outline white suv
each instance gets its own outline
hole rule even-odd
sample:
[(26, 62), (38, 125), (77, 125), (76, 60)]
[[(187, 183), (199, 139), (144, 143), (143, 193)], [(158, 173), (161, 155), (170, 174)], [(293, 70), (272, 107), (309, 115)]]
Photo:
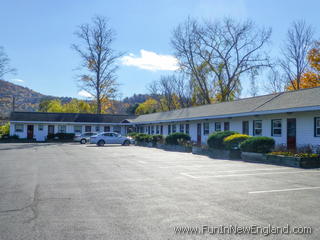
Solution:
[(114, 132), (104, 132), (97, 135), (93, 136), (90, 137), (90, 143), (97, 144), (98, 146), (102, 146), (105, 144), (121, 144), (126, 146), (130, 145), (131, 141), (131, 139), (123, 136), (118, 133)]

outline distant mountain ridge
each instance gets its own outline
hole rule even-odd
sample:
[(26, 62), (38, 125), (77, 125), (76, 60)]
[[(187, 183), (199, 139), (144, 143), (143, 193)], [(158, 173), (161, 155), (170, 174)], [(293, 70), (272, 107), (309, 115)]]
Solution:
[(14, 106), (15, 111), (37, 111), (40, 101), (44, 99), (60, 99), (63, 103), (71, 101), (73, 99), (70, 97), (57, 97), (45, 95), (28, 88), (0, 79), (0, 118), (7, 118), (13, 109), (13, 102), (15, 102), (15, 108)]
[[(15, 103), (14, 111), (38, 111), (39, 105), (40, 102), (45, 99), (59, 99), (63, 103), (69, 102), (74, 98), (68, 97), (58, 97), (46, 95), (40, 93), (28, 88), (0, 79), (0, 119), (7, 118), (9, 117), (10, 113), (13, 109), (13, 100)], [(113, 101), (113, 108), (110, 113), (125, 114), (133, 114), (135, 109), (135, 105), (139, 104), (147, 100), (151, 96), (147, 94), (134, 94), (133, 96), (124, 98), (122, 101)]]

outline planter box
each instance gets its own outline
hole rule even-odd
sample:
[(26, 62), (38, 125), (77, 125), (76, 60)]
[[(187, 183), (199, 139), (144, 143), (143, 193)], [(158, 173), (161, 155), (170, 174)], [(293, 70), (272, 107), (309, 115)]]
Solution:
[(212, 158), (229, 159), (240, 159), (241, 155), (241, 154), (240, 150), (228, 150), (214, 149), (208, 148), (210, 149), (204, 149), (200, 147), (193, 146), (192, 149), (192, 153), (195, 154), (204, 155)]
[(316, 157), (309, 157), (311, 158), (303, 157), (295, 157), (276, 155), (266, 155), (267, 157), (267, 161), (274, 164), (287, 166), (305, 168), (319, 168), (320, 166), (320, 158)]
[(241, 159), (247, 161), (264, 162), (266, 162), (266, 155), (262, 153), (245, 152), (242, 152), (241, 155)]
[(190, 152), (191, 154), (192, 150), (192, 147), (189, 147), (177, 145), (171, 145), (163, 144), (162, 149), (169, 151), (185, 152)]

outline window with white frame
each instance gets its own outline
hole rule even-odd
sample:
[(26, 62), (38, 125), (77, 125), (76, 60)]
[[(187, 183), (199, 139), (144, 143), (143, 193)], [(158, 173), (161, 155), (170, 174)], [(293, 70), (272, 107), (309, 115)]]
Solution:
[(160, 130), (159, 125), (156, 125), (156, 134), (159, 134), (160, 132)]
[(113, 126), (113, 131), (117, 133), (120, 133), (121, 131), (121, 127), (119, 126)]
[(275, 119), (271, 120), (271, 136), (278, 137), (280, 137), (282, 133), (282, 120), (280, 119)]
[(43, 131), (43, 126), (44, 125), (40, 124), (38, 126), (38, 131)]
[(58, 133), (66, 133), (66, 125), (58, 125)]
[(15, 132), (23, 132), (23, 128), (24, 128), (23, 124), (15, 124)]
[(316, 137), (320, 137), (320, 117), (316, 117), (315, 120), (315, 135)]
[(184, 133), (184, 124), (180, 124), (180, 132), (183, 133)]
[(100, 126), (98, 125), (95, 126), (95, 131), (98, 132), (100, 132)]
[(262, 134), (262, 120), (254, 120), (253, 123), (253, 135), (256, 136), (261, 136)]
[(189, 134), (190, 130), (190, 128), (189, 124), (186, 124), (186, 134)]
[(82, 126), (80, 125), (74, 125), (74, 133), (82, 133)]
[(89, 125), (85, 126), (85, 132), (91, 132), (91, 126), (87, 126)]
[(171, 133), (171, 125), (168, 125), (168, 135), (172, 134)]
[(154, 134), (154, 126), (152, 124), (151, 129), (151, 134)]
[(176, 131), (176, 125), (172, 125), (172, 132), (175, 133)]
[(104, 132), (110, 132), (110, 126), (104, 126)]
[(215, 129), (216, 133), (217, 131), (221, 131), (221, 122), (215, 122)]
[(209, 133), (209, 124), (210, 123), (207, 122), (203, 123), (203, 133), (204, 135), (208, 135)]

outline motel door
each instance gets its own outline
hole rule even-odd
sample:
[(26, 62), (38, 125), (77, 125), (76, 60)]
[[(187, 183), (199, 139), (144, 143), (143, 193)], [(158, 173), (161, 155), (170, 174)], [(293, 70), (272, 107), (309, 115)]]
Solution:
[(33, 139), (34, 133), (34, 126), (32, 125), (27, 125), (27, 138), (29, 139)]
[(288, 149), (296, 149), (296, 119), (294, 118), (290, 119), (287, 119), (287, 145)]
[(201, 145), (201, 123), (198, 123), (197, 126), (197, 144), (200, 145)]
[(54, 134), (54, 125), (48, 125), (48, 136), (50, 134)]

